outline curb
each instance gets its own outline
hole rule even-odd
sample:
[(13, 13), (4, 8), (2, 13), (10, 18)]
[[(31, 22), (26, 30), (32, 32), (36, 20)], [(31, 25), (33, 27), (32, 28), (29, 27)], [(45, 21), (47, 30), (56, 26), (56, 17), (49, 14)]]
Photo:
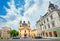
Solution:
[(60, 39), (60, 37), (45, 37), (43, 38), (52, 39)]

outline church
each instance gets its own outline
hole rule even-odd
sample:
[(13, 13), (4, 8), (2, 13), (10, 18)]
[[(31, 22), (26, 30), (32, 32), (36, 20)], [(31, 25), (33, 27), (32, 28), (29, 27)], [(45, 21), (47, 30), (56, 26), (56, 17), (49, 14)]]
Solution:
[(31, 30), (30, 26), (30, 22), (28, 20), (26, 24), (26, 21), (20, 21), (19, 26), (19, 36), (22, 38), (23, 37), (27, 38), (25, 37), (29, 37), (33, 38), (37, 35), (36, 31), (37, 33), (36, 29), (32, 30)]

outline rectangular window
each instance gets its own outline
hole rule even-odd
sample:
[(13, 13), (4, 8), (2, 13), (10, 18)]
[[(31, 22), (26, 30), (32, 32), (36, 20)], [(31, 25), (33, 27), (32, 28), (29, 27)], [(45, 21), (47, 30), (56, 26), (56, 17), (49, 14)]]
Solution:
[(52, 23), (52, 27), (55, 27), (54, 20)]
[(49, 32), (50, 37), (52, 37), (52, 32)]
[(47, 17), (47, 23), (49, 21)]
[(48, 28), (50, 28), (50, 25), (48, 23)]
[(48, 32), (46, 32), (46, 36), (48, 37)]
[(45, 19), (44, 22), (45, 24)]
[(51, 14), (50, 18), (53, 19), (53, 16)]
[(55, 37), (57, 37), (57, 32), (55, 31), (53, 32)]
[(45, 28), (46, 30), (46, 26), (45, 24)]
[(42, 27), (39, 29), (42, 30)]
[(44, 24), (41, 22), (40, 26), (42, 26)]
[(25, 32), (26, 34), (26, 29)]

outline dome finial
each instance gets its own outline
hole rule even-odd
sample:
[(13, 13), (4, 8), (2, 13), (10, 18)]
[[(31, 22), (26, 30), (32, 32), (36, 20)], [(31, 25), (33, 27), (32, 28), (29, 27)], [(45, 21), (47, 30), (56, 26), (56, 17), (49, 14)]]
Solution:
[(22, 22), (23, 21), (20, 21), (20, 25)]
[(51, 1), (49, 1), (49, 4), (51, 4)]
[(29, 24), (30, 24), (29, 20), (28, 23)]

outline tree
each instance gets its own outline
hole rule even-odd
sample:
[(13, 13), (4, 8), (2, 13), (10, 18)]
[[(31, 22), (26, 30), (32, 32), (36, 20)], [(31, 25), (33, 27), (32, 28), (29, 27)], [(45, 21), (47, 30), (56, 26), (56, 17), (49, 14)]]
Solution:
[(14, 30), (10, 30), (10, 36), (13, 37), (18, 36), (18, 31)]

